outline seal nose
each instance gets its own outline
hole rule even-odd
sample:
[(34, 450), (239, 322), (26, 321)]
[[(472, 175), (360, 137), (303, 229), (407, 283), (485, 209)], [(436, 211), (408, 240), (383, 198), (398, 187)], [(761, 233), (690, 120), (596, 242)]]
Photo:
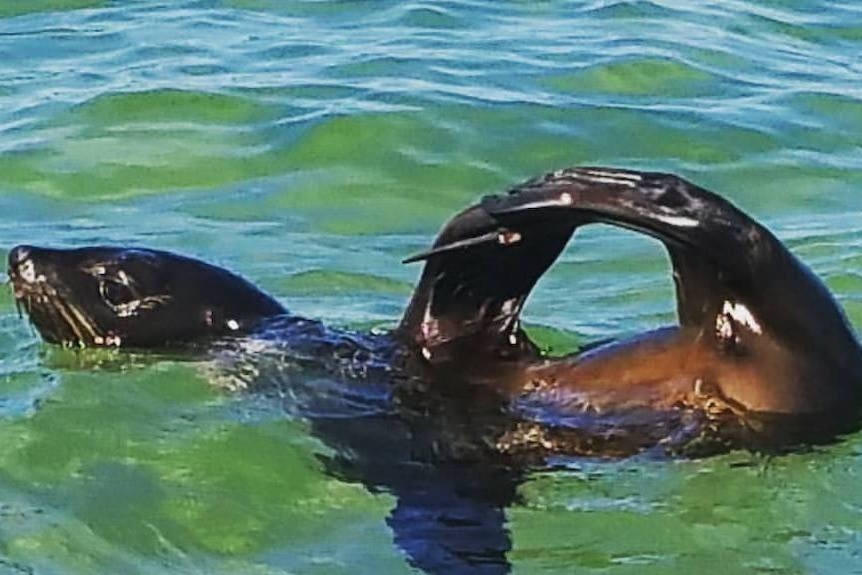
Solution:
[(9, 254), (8, 259), (10, 267), (19, 265), (29, 258), (32, 248), (26, 245), (20, 245), (13, 247)]
[(31, 246), (23, 245), (12, 247), (8, 255), (8, 267), (10, 277), (20, 277), (22, 269), (27, 262), (30, 261), (33, 249)]

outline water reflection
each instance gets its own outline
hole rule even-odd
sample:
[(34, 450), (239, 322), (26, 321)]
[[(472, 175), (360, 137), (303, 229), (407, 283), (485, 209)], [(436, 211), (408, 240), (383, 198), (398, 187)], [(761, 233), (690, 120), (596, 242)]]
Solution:
[(407, 557), (410, 564), (428, 573), (507, 573), (511, 569), (506, 556), (512, 545), (505, 509), (516, 500), (518, 486), (524, 479), (530, 457), (500, 452), (495, 443), (512, 426), (502, 398), (489, 390), (457, 380), (431, 382), (403, 381), (398, 384), (393, 397), (393, 409), (387, 413), (350, 419), (316, 418), (312, 420), (313, 433), (335, 449), (335, 455), (325, 457), (326, 470), (343, 480), (362, 482), (371, 492), (386, 491), (397, 499), (387, 520), (397, 546)]
[[(431, 379), (408, 376), (392, 367), (398, 360), (390, 355), (398, 353), (386, 339), (364, 338), (361, 342), (375, 351), (360, 378), (348, 373), (333, 371), (332, 364), (308, 364), (302, 358), (318, 352), (312, 338), (306, 338), (307, 346), (286, 348), (283, 340), (269, 342), (264, 349), (257, 341), (254, 355), (221, 352), (222, 367), (235, 378), (232, 384), (278, 399), (287, 415), (301, 417), (310, 423), (312, 433), (332, 450), (319, 456), (327, 473), (345, 482), (359, 482), (372, 493), (389, 493), (397, 500), (386, 520), (392, 532), (393, 542), (411, 565), (429, 574), (475, 573), (494, 574), (510, 572), (507, 554), (513, 545), (507, 525), (506, 509), (517, 499), (517, 491), (535, 457), (529, 452), (500, 449), (498, 442), (516, 426), (504, 398), (491, 389), (465, 381), (450, 373)], [(313, 332), (315, 323), (305, 327)]]

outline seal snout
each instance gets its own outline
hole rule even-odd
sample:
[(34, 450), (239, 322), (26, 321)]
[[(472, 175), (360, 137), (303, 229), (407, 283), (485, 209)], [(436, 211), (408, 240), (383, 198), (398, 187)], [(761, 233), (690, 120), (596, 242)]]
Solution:
[(8, 255), (8, 264), (10, 270), (16, 270), (18, 267), (29, 259), (32, 251), (32, 247), (25, 245), (19, 245), (12, 248)]
[(12, 248), (8, 255), (8, 276), (15, 292), (16, 297), (22, 297), (22, 286), (36, 282), (36, 270), (35, 263), (33, 259), (34, 248), (26, 245), (20, 245)]

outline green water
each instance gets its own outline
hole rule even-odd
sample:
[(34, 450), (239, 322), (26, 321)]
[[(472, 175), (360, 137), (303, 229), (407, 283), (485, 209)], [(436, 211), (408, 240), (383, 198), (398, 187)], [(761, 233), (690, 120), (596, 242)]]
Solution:
[[(573, 164), (600, 164), (673, 171), (724, 194), (766, 223), (829, 283), (857, 327), (862, 325), (862, 90), (862, 9), (850, 0), (497, 2), (463, 0), (443, 2), (187, 1), (1, 0), (0, 5), (0, 251), (22, 242), (56, 245), (132, 243), (177, 250), (236, 269), (275, 294), (294, 312), (338, 325), (391, 325), (397, 321), (419, 269), (398, 262), (426, 245), (447, 216), (473, 200), (544, 171)], [(300, 420), (269, 404), (220, 392), (198, 366), (170, 359), (49, 349), (18, 318), (8, 289), (0, 294), (0, 573), (411, 573), (387, 523), (395, 497), (327, 474), (317, 456), (332, 450)], [(862, 573), (862, 434), (826, 449), (767, 460), (741, 452), (697, 462), (570, 462), (567, 469), (527, 477), (507, 515), (514, 573)], [(674, 319), (666, 257), (655, 243), (631, 234), (598, 227), (583, 234), (539, 287), (526, 315), (558, 349), (585, 339), (639, 332)]]

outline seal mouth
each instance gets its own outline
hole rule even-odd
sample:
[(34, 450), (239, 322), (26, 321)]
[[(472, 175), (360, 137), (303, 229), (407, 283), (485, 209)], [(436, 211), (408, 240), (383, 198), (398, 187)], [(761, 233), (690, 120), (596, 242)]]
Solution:
[(47, 281), (43, 276), (24, 273), (10, 265), (8, 275), (19, 317), (26, 315), (29, 322), (47, 342), (59, 344), (68, 347), (84, 346), (103, 343), (107, 340), (84, 310), (71, 302), (69, 298), (63, 296), (61, 290)]

